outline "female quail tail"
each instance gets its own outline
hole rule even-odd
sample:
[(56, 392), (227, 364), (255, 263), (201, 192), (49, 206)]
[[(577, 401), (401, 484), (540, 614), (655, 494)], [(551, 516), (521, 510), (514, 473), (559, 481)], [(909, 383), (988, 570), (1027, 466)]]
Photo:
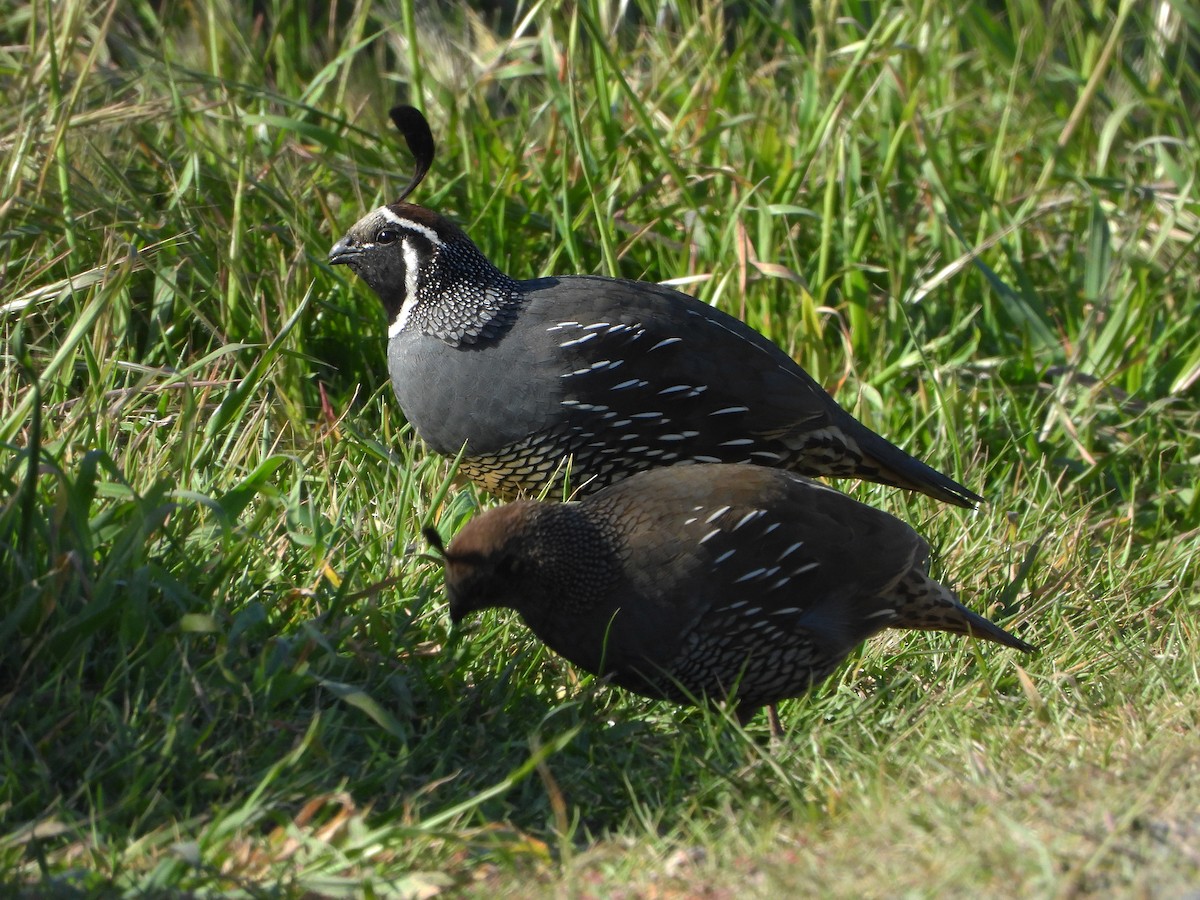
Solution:
[(922, 569), (912, 569), (896, 586), (893, 592), (894, 606), (894, 618), (888, 623), (889, 627), (905, 630), (937, 631), (957, 634), (986, 640), (1028, 653), (1035, 651), (1033, 646), (1017, 638), (995, 624), (964, 606), (953, 592), (931, 578)]
[(929, 629), (971, 635), (1029, 652), (1032, 647), (962, 606), (952, 593), (926, 575), (927, 544), (903, 522), (820, 484), (781, 470), (745, 465), (678, 466), (639, 473), (578, 502), (557, 504), (520, 501), (490, 511), (468, 523), (444, 552), (450, 615), (456, 622), (475, 611), (495, 607), (515, 608), (540, 640), (578, 666), (642, 695), (686, 704), (701, 699), (734, 700), (741, 715), (804, 692), (830, 674), (859, 643), (886, 627)]

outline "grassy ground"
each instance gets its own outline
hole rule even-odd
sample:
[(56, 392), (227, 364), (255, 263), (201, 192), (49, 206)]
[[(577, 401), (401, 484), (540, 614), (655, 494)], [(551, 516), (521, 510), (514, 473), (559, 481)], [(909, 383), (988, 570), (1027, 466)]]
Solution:
[[(566, 2), (522, 7), (506, 21), (412, 11), (416, 3), (260, 4), (37, 3), (0, 5), (0, 722), (0, 885), (32, 896), (174, 892), (260, 896), (672, 896), (1177, 894), (1200, 887), (1200, 628), (1198, 622), (1200, 297), (1196, 16), (1186, 5), (1121, 2), (812, 3), (806, 18), (757, 3), (696, 13), (650, 2), (585, 14)], [(811, 697), (783, 705), (788, 737), (769, 747), (761, 721), (742, 731), (710, 711), (673, 709), (604, 688), (547, 654), (508, 616), (485, 615), (467, 634), (449, 633), (436, 566), (418, 557), (420, 525), (434, 519), (449, 533), (484, 503), (411, 437), (386, 385), (382, 312), (367, 291), (325, 260), (344, 228), (405, 184), (410, 163), (384, 116), (397, 99), (426, 108), (441, 143), (437, 165), (415, 199), (454, 216), (497, 263), (518, 276), (577, 271), (677, 280), (772, 336), (869, 425), (986, 494), (990, 504), (971, 514), (874, 486), (840, 485), (914, 523), (937, 547), (936, 570), (971, 602), (1043, 649), (1034, 659), (937, 635), (879, 637)]]

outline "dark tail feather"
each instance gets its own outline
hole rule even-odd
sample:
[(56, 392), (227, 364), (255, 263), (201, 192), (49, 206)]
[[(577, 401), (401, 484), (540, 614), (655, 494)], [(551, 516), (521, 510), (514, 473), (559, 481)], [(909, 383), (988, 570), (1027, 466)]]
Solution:
[(892, 598), (895, 603), (894, 618), (888, 624), (897, 629), (936, 631), (965, 635), (993, 642), (1028, 653), (1035, 651), (1035, 647), (1021, 640), (994, 623), (963, 606), (951, 591), (915, 568), (897, 586)]
[(959, 604), (959, 613), (964, 621), (961, 628), (943, 629), (948, 631), (986, 640), (1028, 653), (1036, 652), (1036, 647), (1018, 638), (1009, 632), (987, 619)]
[(863, 430), (866, 434), (856, 433), (855, 438), (864, 457), (861, 465), (864, 470), (863, 477), (899, 488), (923, 493), (940, 501), (971, 509), (984, 502), (984, 498), (897, 447), (864, 426)]

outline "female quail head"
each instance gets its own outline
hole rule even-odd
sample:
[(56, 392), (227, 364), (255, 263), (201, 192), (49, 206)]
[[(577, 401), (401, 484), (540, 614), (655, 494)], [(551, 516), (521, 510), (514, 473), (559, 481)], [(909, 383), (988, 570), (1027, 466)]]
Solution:
[(981, 497), (911, 456), (858, 422), (780, 348), (740, 321), (689, 296), (655, 284), (592, 276), (554, 277), (518, 281), (499, 271), (458, 227), (432, 211), (403, 202), (431, 165), (434, 146), (427, 122), (415, 109), (400, 106), (391, 113), (417, 159), (417, 170), (401, 199), (365, 215), (331, 250), (330, 262), (347, 265), (379, 295), (389, 319), (389, 372), (399, 403), (413, 428), (435, 452), (455, 456), (466, 446), (460, 470), (484, 489), (506, 497), (540, 490), (569, 469), (573, 485), (587, 493), (641, 470), (684, 462), (761, 464), (815, 476), (855, 477), (919, 491), (946, 502), (971, 508)]
[[(784, 471), (742, 464), (662, 468), (637, 474), (575, 503), (514, 502), (472, 519), (443, 551), (450, 616), (456, 622), (480, 609), (512, 607), (544, 643), (579, 667), (644, 696), (684, 703), (733, 697), (744, 720), (761, 706), (802, 694), (833, 671), (858, 644), (885, 628), (932, 630), (974, 636), (1028, 652), (1032, 647), (962, 605), (953, 593), (927, 575), (927, 544), (900, 520), (820, 484)], [(430, 541), (441, 547), (436, 532), (428, 531)]]

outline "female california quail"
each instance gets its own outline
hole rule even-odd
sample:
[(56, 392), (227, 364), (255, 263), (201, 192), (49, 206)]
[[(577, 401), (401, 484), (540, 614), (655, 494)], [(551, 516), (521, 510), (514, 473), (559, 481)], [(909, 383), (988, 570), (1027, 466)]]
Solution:
[[(574, 664), (639, 694), (682, 703), (733, 696), (743, 722), (763, 705), (800, 695), (830, 674), (861, 641), (886, 628), (944, 631), (978, 637), (1028, 652), (1032, 647), (959, 603), (953, 593), (927, 575), (928, 545), (904, 522), (825, 486), (785, 471), (743, 464), (662, 468), (637, 474), (575, 503), (518, 501), (487, 512), (468, 523), (443, 551), (450, 616), (456, 622), (479, 609), (513, 607), (541, 640)], [(442, 547), (436, 531), (426, 529), (430, 542)]]
[(488, 491), (507, 497), (540, 490), (570, 467), (572, 486), (591, 492), (640, 470), (680, 463), (745, 462), (783, 468), (807, 475), (861, 478), (917, 491), (968, 508), (983, 498), (911, 456), (858, 422), (780, 348), (740, 321), (687, 295), (653, 284), (593, 276), (549, 277), (520, 282), (497, 270), (458, 227), (432, 211), (402, 201), (427, 172), (435, 147), (425, 118), (409, 106), (391, 112), (418, 162), (402, 199), (367, 214), (331, 249), (330, 262), (347, 265), (379, 295), (389, 319), (389, 373), (400, 405), (415, 430), (436, 453), (456, 455), (467, 445), (459, 470)]

